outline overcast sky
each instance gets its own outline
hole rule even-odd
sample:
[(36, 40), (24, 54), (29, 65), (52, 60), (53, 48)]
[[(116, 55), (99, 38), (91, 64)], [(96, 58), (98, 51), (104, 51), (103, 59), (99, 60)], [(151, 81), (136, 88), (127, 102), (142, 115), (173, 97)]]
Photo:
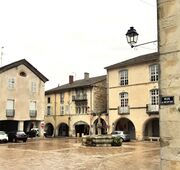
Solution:
[(74, 75), (75, 80), (84, 78), (84, 72), (89, 72), (91, 78), (92, 77), (106, 74), (104, 67), (111, 65), (136, 56), (157, 51), (157, 44), (151, 44), (134, 49), (131, 49), (126, 40), (125, 33), (133, 25), (139, 34), (139, 38), (138, 43), (142, 43), (150, 41), (157, 40), (157, 17), (156, 0), (0, 0), (0, 47), (4, 46), (2, 61), (2, 66), (24, 58), (28, 61), (50, 80), (46, 84), (46, 90), (55, 87), (59, 84), (62, 85), (68, 83), (69, 75)]

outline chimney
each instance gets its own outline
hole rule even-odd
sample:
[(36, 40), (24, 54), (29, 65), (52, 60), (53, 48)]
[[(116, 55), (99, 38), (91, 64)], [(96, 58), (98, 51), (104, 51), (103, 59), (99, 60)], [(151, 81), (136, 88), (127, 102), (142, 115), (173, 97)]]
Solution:
[(84, 79), (89, 79), (89, 73), (85, 72), (84, 75)]
[(72, 84), (73, 82), (73, 75), (69, 75), (69, 84)]

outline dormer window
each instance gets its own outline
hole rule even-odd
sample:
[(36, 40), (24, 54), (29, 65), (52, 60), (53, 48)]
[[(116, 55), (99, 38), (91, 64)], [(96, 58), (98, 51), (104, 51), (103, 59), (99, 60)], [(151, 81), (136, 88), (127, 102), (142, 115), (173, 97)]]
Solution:
[(22, 70), (19, 74), (20, 76), (25, 77), (27, 76), (25, 72), (23, 71)]

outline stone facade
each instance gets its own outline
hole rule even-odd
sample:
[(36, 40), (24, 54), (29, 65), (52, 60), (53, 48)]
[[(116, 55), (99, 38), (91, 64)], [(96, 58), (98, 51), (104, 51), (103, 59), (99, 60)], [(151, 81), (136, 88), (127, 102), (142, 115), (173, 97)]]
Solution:
[(31, 127), (40, 127), (40, 123), (44, 118), (44, 87), (45, 83), (48, 79), (45, 77), (36, 69), (29, 63), (24, 59), (0, 68), (0, 91), (1, 95), (0, 102), (0, 111), (1, 115), (0, 120), (0, 129), (5, 131), (24, 130), (25, 132), (29, 131)]
[[(107, 120), (106, 111), (107, 106), (106, 83), (106, 76), (102, 76), (90, 78), (88, 77), (86, 72), (84, 79), (73, 81), (73, 79), (70, 75), (70, 80), (68, 84), (57, 87), (53, 89), (48, 90), (45, 94), (46, 108), (45, 122), (46, 124), (45, 128), (47, 135), (52, 136), (80, 136), (88, 134), (96, 133), (97, 119), (97, 114), (102, 114), (102, 120), (106, 125), (108, 124)], [(107, 127), (105, 127), (105, 128), (107, 132)]]
[(158, 10), (158, 25), (159, 41), (160, 63), (161, 70), (160, 85), (161, 93), (160, 93), (163, 97), (170, 96), (174, 97), (174, 104), (166, 105), (161, 105), (160, 110), (160, 123), (161, 145), (161, 169), (166, 170), (176, 169), (180, 169), (180, 97), (179, 93), (180, 89), (180, 41), (179, 37), (180, 37), (180, 0), (158, 0), (157, 2)]
[[(110, 133), (114, 130), (123, 130), (127, 131), (131, 134), (131, 138), (140, 140), (151, 137), (159, 137), (159, 108), (158, 104), (159, 100), (158, 90), (159, 88), (158, 83), (158, 79), (159, 71), (158, 73), (159, 61), (159, 53), (153, 53), (147, 55), (141, 56), (119, 63), (106, 67), (107, 71), (107, 75), (108, 93), (108, 111), (109, 117)], [(157, 79), (151, 80), (151, 65), (155, 70)], [(154, 91), (157, 92), (156, 96), (152, 96)], [(156, 99), (156, 103), (152, 100)], [(120, 84), (124, 82), (126, 84)]]

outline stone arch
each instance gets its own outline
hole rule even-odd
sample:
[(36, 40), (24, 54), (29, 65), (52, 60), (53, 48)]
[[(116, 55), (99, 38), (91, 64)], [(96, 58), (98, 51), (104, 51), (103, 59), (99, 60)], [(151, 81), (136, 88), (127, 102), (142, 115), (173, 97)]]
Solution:
[(144, 122), (143, 127), (143, 138), (145, 139), (149, 137), (158, 137), (160, 136), (159, 127), (159, 118), (158, 116), (154, 116), (149, 118)]
[(113, 130), (117, 130), (126, 131), (130, 134), (131, 139), (136, 139), (136, 132), (135, 127), (133, 123), (130, 119), (123, 117), (124, 118), (119, 118), (113, 125)]
[(75, 136), (78, 137), (82, 137), (84, 135), (89, 135), (90, 127), (91, 126), (87, 125), (89, 124), (84, 121), (79, 121), (74, 124), (75, 132)]
[(69, 136), (69, 126), (65, 123), (63, 122), (59, 124), (58, 131), (58, 136), (65, 137), (65, 136)]
[(45, 132), (45, 136), (48, 137), (52, 137), (54, 133), (54, 128), (52, 124), (50, 123), (46, 123), (45, 126), (44, 130)]
[[(101, 128), (101, 134), (107, 134), (107, 125), (106, 121), (102, 118), (100, 118), (101, 126), (100, 124)], [(98, 118), (94, 121), (93, 126), (93, 128), (94, 134), (98, 134)]]

